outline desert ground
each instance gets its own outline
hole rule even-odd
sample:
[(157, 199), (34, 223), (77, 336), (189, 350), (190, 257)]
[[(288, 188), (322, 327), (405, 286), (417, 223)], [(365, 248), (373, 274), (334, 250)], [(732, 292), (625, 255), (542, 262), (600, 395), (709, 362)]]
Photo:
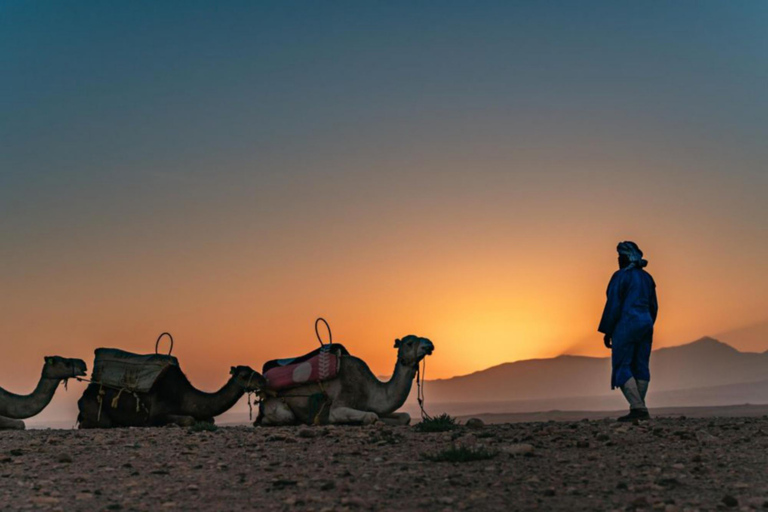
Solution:
[[(495, 424), (435, 433), (418, 432), (414, 427), (350, 426), (255, 428), (246, 426), (220, 427), (214, 431), (171, 427), (152, 429), (121, 429), (105, 431), (39, 430), (0, 432), (0, 509), (5, 510), (261, 510), (312, 510), (317, 511), (400, 510), (748, 510), (768, 508), (768, 416), (717, 418), (661, 418), (635, 425), (620, 424), (610, 420)], [(441, 462), (428, 459), (461, 447), (492, 458), (477, 461)]]

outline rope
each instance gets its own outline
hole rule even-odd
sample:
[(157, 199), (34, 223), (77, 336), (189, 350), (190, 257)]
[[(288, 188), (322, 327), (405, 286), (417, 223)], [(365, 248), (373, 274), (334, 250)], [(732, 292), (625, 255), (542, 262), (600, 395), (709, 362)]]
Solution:
[(167, 336), (170, 340), (170, 346), (168, 354), (168, 356), (170, 356), (172, 352), (174, 344), (174, 342), (173, 338), (171, 334), (167, 332), (163, 332), (157, 339), (156, 342), (155, 353), (158, 354), (159, 343), (163, 336)]
[(318, 381), (317, 384), (318, 384), (323, 395), (324, 399), (322, 406), (318, 410), (313, 419), (312, 423), (315, 425), (321, 425), (321, 419), (320, 417), (326, 406), (330, 404), (330, 400), (325, 388), (322, 383), (322, 381)]
[(320, 322), (324, 323), (328, 332), (329, 338), (329, 345), (332, 344), (332, 333), (329, 324), (324, 318), (320, 317), (316, 319), (315, 326), (315, 331), (316, 335), (321, 347), (325, 347), (325, 344), (323, 342), (318, 329), (318, 325)]
[(97, 422), (100, 420), (102, 403), (102, 396), (105, 395), (104, 388), (106, 388), (118, 391), (118, 395), (112, 400), (111, 405), (112, 408), (117, 408), (119, 398), (123, 391), (127, 392), (134, 396), (136, 403), (136, 413), (140, 412), (142, 408), (149, 414), (149, 409), (142, 403), (140, 398), (136, 392), (126, 388), (121, 388), (104, 384), (101, 382), (94, 381), (83, 377), (75, 377), (75, 379), (82, 382), (98, 384), (99, 386), (99, 393), (97, 400), (99, 403), (99, 414), (98, 412)]
[(256, 394), (259, 398), (253, 402), (258, 404), (261, 400), (262, 390), (254, 391), (250, 390), (250, 385), (253, 377), (256, 373), (254, 370), (250, 375), (248, 381), (246, 385), (246, 389), (247, 401), (249, 409), (249, 421), (253, 421), (253, 408), (251, 400), (251, 395)]
[(417, 399), (421, 414), (422, 421), (427, 420), (431, 420), (432, 418), (426, 411), (424, 407), (424, 385), (426, 370), (426, 357), (422, 362), (423, 369), (417, 365), (417, 373), (416, 377), (417, 387)]

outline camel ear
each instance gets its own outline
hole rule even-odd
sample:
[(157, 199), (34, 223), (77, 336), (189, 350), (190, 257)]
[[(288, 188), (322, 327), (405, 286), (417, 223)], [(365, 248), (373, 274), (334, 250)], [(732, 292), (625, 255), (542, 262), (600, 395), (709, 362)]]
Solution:
[(232, 366), (230, 370), (230, 374), (233, 375), (236, 373), (236, 367)]
[(402, 340), (400, 339), (396, 339), (394, 344), (394, 348), (399, 348), (401, 346), (402, 342)]
[(49, 356), (45, 356), (44, 359), (46, 365), (51, 364), (52, 364), (53, 358)]

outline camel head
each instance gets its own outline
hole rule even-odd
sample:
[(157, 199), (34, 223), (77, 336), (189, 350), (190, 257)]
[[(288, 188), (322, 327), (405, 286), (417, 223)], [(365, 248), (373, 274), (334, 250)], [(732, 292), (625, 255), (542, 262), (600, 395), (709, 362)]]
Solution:
[(413, 335), (409, 335), (395, 341), (394, 347), (398, 349), (398, 361), (405, 366), (414, 367), (426, 356), (431, 354), (434, 350), (434, 345), (429, 339), (420, 337)]
[(79, 359), (70, 359), (57, 356), (46, 356), (43, 371), (43, 377), (51, 379), (68, 379), (87, 375), (87, 367), (85, 362)]
[(247, 392), (257, 392), (266, 388), (266, 379), (260, 374), (248, 366), (232, 366), (230, 372), (230, 373), (237, 384), (243, 388)]

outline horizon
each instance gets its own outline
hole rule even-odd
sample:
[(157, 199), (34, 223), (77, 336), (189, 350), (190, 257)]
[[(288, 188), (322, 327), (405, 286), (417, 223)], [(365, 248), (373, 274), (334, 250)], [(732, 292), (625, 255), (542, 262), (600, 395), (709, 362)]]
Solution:
[[(28, 420), (29, 428), (62, 428), (70, 423), (74, 429), (74, 419), (77, 415), (77, 408), (75, 402), (87, 385), (87, 383), (72, 378), (69, 387), (73, 388), (74, 394), (58, 392), (49, 405), (42, 413)], [(551, 357), (543, 358), (524, 359), (499, 363), (495, 365), (478, 369), (468, 373), (436, 378), (432, 377), (425, 379), (426, 383), (439, 383), (478, 375), (490, 370), (506, 366), (529, 362), (544, 362), (564, 357), (573, 357), (593, 359), (608, 359), (611, 355), (597, 356), (588, 356), (576, 354), (560, 354)], [(681, 348), (712, 341), (730, 348), (742, 354), (768, 355), (768, 341), (764, 345), (764, 350), (753, 351), (741, 350), (726, 342), (714, 337), (706, 335), (691, 341), (653, 349), (654, 353), (661, 350)], [(244, 395), (232, 409), (220, 416), (225, 423), (240, 424), (248, 409)], [(498, 401), (486, 401), (480, 400), (475, 402), (478, 407), (477, 413), (483, 415), (509, 415), (545, 412), (535, 407), (521, 411), (514, 411), (505, 410), (501, 412), (483, 409), (483, 404), (494, 404)], [(620, 394), (612, 393), (607, 389), (603, 395), (581, 395), (584, 400), (601, 396), (611, 398), (608, 403), (618, 408), (622, 401)], [(521, 401), (504, 400), (497, 402), (507, 408), (515, 404), (529, 402), (533, 404), (546, 402), (532, 398)], [(417, 414), (413, 389), (403, 408), (413, 414)], [(675, 403), (666, 407), (672, 411), (687, 407), (707, 409), (700, 404)], [(724, 408), (742, 404), (721, 403), (707, 407)], [(602, 413), (608, 410), (603, 406), (584, 409)], [(391, 378), (391, 374), (378, 374), (377, 378), (385, 382)], [(580, 410), (563, 407), (564, 411), (578, 412)], [(92, 369), (92, 361), (87, 361), (89, 373)], [(699, 388), (680, 388), (679, 391), (694, 390)], [(202, 391), (214, 391), (216, 388), (210, 388)], [(180, 360), (180, 366), (185, 370), (183, 363)], [(221, 381), (214, 385), (221, 385), (225, 382)], [(192, 385), (199, 385), (192, 379)], [(762, 323), (757, 327), (766, 327)], [(654, 390), (652, 395), (658, 391)]]
[(376, 376), (390, 373), (395, 361), (393, 340), (411, 333), (432, 339), (436, 348), (427, 365), (430, 379), (462, 375), (504, 363), (566, 354), (608, 356), (597, 328), (609, 278), (616, 269), (616, 242), (634, 239), (644, 251), (658, 286), (660, 307), (654, 349), (727, 334), (737, 350), (768, 350), (768, 275), (761, 271), (767, 258), (768, 178), (766, 74), (768, 70), (768, 6), (761, 3), (680, 2), (619, 6), (607, 1), (554, 5), (490, 1), (472, 6), (450, 1), (437, 10), (411, 3), (306, 5), (300, 10), (277, 2), (234, 2), (224, 7), (173, 1), (160, 4), (139, 1), (121, 5), (36, 3), (0, 5), (0, 63), (7, 78), (0, 87), (0, 133), (7, 144), (0, 154), (0, 349), (0, 387), (23, 394), (34, 387), (45, 355), (81, 358), (91, 367), (97, 346), (150, 354), (161, 331), (174, 334), (175, 354), (192, 382), (204, 390), (218, 387), (233, 364), (259, 368), (267, 360), (301, 355), (317, 347), (312, 324), (317, 316), (328, 318), (336, 340), (367, 362)]

